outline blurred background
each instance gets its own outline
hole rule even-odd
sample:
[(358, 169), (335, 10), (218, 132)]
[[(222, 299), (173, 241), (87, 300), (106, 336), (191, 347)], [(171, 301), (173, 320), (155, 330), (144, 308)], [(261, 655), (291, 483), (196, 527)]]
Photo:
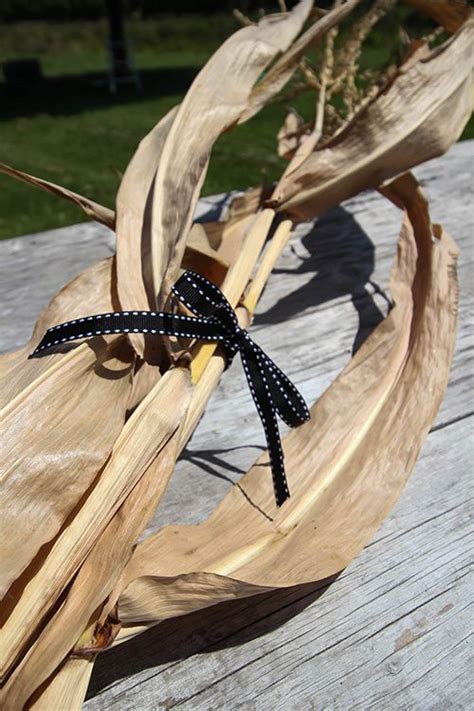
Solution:
[[(60, 184), (113, 208), (119, 180), (139, 141), (171, 107), (180, 101), (200, 68), (226, 38), (242, 25), (232, 12), (236, 9), (255, 21), (264, 12), (279, 11), (279, 3), (240, 0), (47, 0), (2, 0), (0, 7), (0, 161)], [(315, 96), (309, 91), (290, 97), (287, 92), (247, 123), (221, 137), (214, 148), (203, 195), (244, 188), (277, 178), (285, 166), (276, 149), (276, 136), (290, 105), (310, 120), (314, 111)], [(0, 239), (72, 224), (84, 219), (76, 207), (0, 174)], [(400, 2), (372, 31), (361, 56), (361, 69), (382, 68), (398, 60), (405, 40), (426, 35), (436, 26)], [(461, 139), (474, 137), (472, 118)], [(332, 1), (318, 0), (318, 7), (331, 7)], [(356, 12), (362, 13), (371, 2), (367, 0)]]

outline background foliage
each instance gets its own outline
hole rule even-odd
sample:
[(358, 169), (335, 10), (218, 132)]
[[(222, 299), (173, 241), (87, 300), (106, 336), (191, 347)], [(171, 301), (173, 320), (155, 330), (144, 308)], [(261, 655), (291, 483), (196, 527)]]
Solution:
[[(115, 95), (109, 92), (107, 82), (108, 61), (107, 29), (102, 0), (4, 0), (0, 5), (0, 17), (7, 21), (0, 33), (0, 57), (2, 61), (32, 57), (40, 60), (43, 79), (25, 86), (9, 87), (0, 79), (0, 160), (89, 196), (112, 208), (120, 177), (139, 141), (168, 109), (180, 101), (196, 73), (222, 41), (240, 26), (232, 15), (230, 8), (237, 6), (254, 17), (261, 2), (230, 2), (228, 12), (211, 13), (213, 6), (223, 7), (227, 3), (210, 0), (192, 4), (200, 10), (191, 14), (184, 12), (187, 3), (147, 0), (128, 2), (127, 31), (134, 61), (140, 73), (141, 91), (124, 84)], [(279, 102), (267, 107), (250, 122), (221, 137), (214, 149), (203, 193), (211, 194), (244, 187), (275, 179), (285, 166), (276, 151), (276, 134), (290, 105), (310, 119), (314, 112), (314, 94), (307, 93), (294, 98), (283, 96)], [(0, 174), (0, 239), (78, 222), (84, 218), (75, 207)], [(414, 37), (424, 35), (433, 25), (419, 17), (411, 8), (400, 5), (378, 24), (366, 43), (361, 59), (361, 69), (383, 67), (395, 61), (400, 51), (400, 30)], [(180, 9), (180, 15), (163, 12), (172, 4)], [(474, 135), (472, 124), (465, 132), (464, 138)], [(278, 9), (275, 3), (267, 3), (269, 9)]]

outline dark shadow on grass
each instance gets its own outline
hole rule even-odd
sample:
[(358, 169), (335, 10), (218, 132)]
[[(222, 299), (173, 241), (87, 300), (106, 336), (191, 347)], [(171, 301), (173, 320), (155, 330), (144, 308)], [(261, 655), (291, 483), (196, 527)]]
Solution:
[(148, 669), (153, 669), (154, 684), (159, 687), (159, 674), (183, 660), (195, 655), (239, 646), (276, 630), (318, 600), (338, 576), (334, 576), (318, 582), (285, 588), (244, 599), (226, 602), (183, 616), (167, 620), (129, 641), (98, 656), (86, 698), (92, 698), (117, 681)]
[(26, 85), (8, 86), (0, 81), (0, 121), (21, 117), (30, 117), (38, 114), (59, 115), (72, 115), (86, 110), (107, 108), (167, 96), (179, 96), (184, 94), (199, 70), (199, 66), (140, 69), (142, 90), (138, 91), (133, 85), (122, 85), (115, 95), (109, 92), (106, 74), (94, 74), (66, 75), (46, 78)]

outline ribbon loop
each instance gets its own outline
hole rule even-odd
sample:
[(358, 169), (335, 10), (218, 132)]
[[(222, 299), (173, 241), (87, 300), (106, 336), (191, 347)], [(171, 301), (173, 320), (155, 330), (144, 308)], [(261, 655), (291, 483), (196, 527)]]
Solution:
[(240, 327), (234, 310), (219, 288), (200, 275), (186, 270), (171, 289), (177, 298), (195, 317), (162, 312), (130, 311), (94, 315), (73, 320), (50, 328), (29, 358), (35, 357), (52, 348), (70, 341), (106, 334), (133, 333), (175, 336), (201, 340), (218, 341), (224, 346), (228, 367), (239, 351), (248, 384), (263, 425), (268, 448), (277, 505), (281, 506), (290, 495), (284, 467), (284, 458), (277, 421), (277, 415), (290, 427), (299, 426), (310, 419), (310, 414), (303, 397), (287, 377), (253, 340), (245, 329)]
[(225, 296), (219, 288), (197, 273), (185, 271), (172, 288), (173, 294), (193, 313), (198, 316), (208, 318), (209, 322), (215, 325), (216, 332), (225, 347), (227, 359), (227, 368), (231, 363), (234, 356), (240, 349), (241, 332), (235, 312)]

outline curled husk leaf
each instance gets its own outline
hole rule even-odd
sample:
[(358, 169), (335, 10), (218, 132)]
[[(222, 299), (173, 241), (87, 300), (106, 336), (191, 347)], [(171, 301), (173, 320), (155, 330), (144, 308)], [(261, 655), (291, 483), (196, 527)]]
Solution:
[[(411, 471), (423, 441), (436, 414), (446, 387), (455, 339), (457, 303), (456, 245), (439, 225), (431, 226), (426, 199), (411, 175), (403, 176), (386, 188), (386, 194), (405, 210), (390, 287), (394, 305), (388, 317), (381, 323), (326, 392), (311, 409), (311, 421), (284, 437), (285, 460), (293, 495), (282, 510), (275, 510), (270, 483), (262, 480), (262, 466), (268, 466), (267, 454), (263, 455), (203, 525), (166, 527), (138, 546), (125, 572), (128, 584), (119, 598), (119, 617), (126, 626), (151, 625), (163, 619), (235, 597), (257, 594), (265, 589), (321, 580), (341, 571), (365, 545), (397, 499)], [(431, 368), (433, 347), (436, 341), (437, 368)], [(410, 421), (410, 438), (406, 438), (406, 423)]]
[(115, 216), (113, 211), (106, 207), (75, 192), (53, 183), (34, 176), (14, 168), (4, 163), (0, 163), (0, 172), (35, 186), (45, 191), (64, 198), (74, 203), (84, 211), (87, 216), (105, 225), (111, 229), (114, 229), (115, 223)]
[(474, 19), (470, 18), (453, 37), (426, 57), (409, 59), (406, 66), (402, 66), (394, 80), (333, 139), (324, 147), (313, 152), (293, 170), (291, 162), (274, 191), (269, 204), (297, 219), (308, 219), (365, 189), (378, 187), (384, 182), (422, 162), (443, 154), (459, 137), (472, 111), (473, 103), (473, 74), (472, 43), (474, 35)]
[(266, 67), (277, 54), (285, 50), (299, 32), (313, 4), (308, 0), (302, 0), (291, 13), (266, 16), (258, 24), (245, 27), (230, 37), (217, 51), (197, 76), (180, 106), (165, 117), (161, 123), (141, 144), (128, 169), (118, 195), (117, 212), (119, 295), (123, 308), (162, 307), (176, 278), (199, 195), (206, 173), (211, 148), (220, 134), (234, 125), (247, 110), (253, 87)]

